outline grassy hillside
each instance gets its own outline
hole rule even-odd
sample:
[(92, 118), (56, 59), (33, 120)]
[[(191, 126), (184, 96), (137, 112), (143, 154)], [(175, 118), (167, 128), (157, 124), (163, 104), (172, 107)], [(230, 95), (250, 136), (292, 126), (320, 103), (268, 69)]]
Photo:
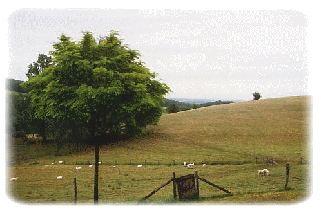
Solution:
[[(308, 160), (309, 154), (307, 147), (309, 140), (309, 97), (299, 96), (237, 103), (213, 106), (162, 116), (159, 125), (148, 128), (148, 134), (139, 139), (106, 145), (101, 148), (101, 156), (102, 163), (100, 177), (100, 200), (107, 202), (126, 202), (135, 203), (150, 192), (169, 179), (174, 171), (179, 176), (198, 171), (200, 176), (209, 180), (230, 190), (235, 195), (227, 197), (223, 192), (201, 183), (200, 202), (285, 202), (297, 201), (307, 195), (309, 187), (308, 172), (308, 165), (300, 165)], [(26, 202), (42, 202), (47, 201), (72, 202), (73, 194), (73, 186), (72, 181), (75, 176), (79, 182), (78, 196), (79, 202), (92, 202), (93, 182), (93, 169), (84, 165), (82, 172), (76, 172), (74, 164), (90, 162), (94, 160), (93, 148), (72, 155), (56, 157), (52, 155), (44, 156), (35, 160), (38, 165), (30, 165), (30, 160), (20, 165), (9, 168), (10, 176), (19, 177), (18, 181), (9, 182), (9, 193), (19, 200)], [(152, 197), (149, 201), (154, 202), (173, 202), (171, 186), (167, 186)], [(291, 162), (290, 191), (284, 191), (284, 162)], [(181, 166), (184, 161), (198, 164), (207, 163), (206, 168), (198, 165), (193, 169), (188, 169)], [(271, 176), (258, 178), (257, 169), (268, 168), (271, 172)], [(280, 164), (273, 166), (266, 163), (265, 157), (274, 158)], [(67, 165), (48, 165), (54, 160), (64, 160)], [(29, 151), (36, 154), (43, 146), (39, 145)], [(58, 180), (54, 178), (63, 174), (64, 180)], [(134, 165), (128, 164), (143, 164), (143, 168), (138, 168)], [(115, 169), (109, 165), (116, 165)], [(222, 165), (210, 165), (217, 163)]]
[(256, 156), (260, 158), (265, 157), (273, 158), (280, 162), (299, 162), (308, 158), (307, 146), (309, 138), (309, 131), (308, 97), (290, 97), (286, 98), (270, 99), (255, 101), (243, 102), (224, 105), (219, 105), (162, 116), (159, 125), (150, 128), (150, 133), (143, 138), (127, 143), (118, 144), (113, 146), (104, 147), (102, 158), (105, 162), (111, 162), (126, 163), (131, 161), (140, 162), (156, 162), (167, 163), (173, 160), (181, 163), (185, 161), (197, 162), (224, 161), (254, 161)]

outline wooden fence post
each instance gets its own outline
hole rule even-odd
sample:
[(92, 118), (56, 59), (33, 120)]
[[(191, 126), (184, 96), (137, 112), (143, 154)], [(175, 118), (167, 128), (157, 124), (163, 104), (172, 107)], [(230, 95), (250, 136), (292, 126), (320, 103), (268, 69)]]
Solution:
[(285, 186), (285, 190), (289, 189), (288, 188), (287, 186), (288, 186), (289, 175), (290, 167), (289, 163), (286, 163), (286, 179)]
[(74, 201), (76, 205), (77, 202), (77, 181), (75, 177), (74, 179), (74, 197), (75, 195)]
[(173, 185), (173, 194), (175, 200), (177, 198), (177, 194), (176, 187), (177, 186), (175, 176), (175, 172), (173, 172), (173, 179), (172, 177)]
[(195, 173), (196, 186), (195, 186), (197, 194), (197, 198), (199, 195), (199, 183), (198, 178), (199, 178), (198, 176), (198, 172), (196, 170)]

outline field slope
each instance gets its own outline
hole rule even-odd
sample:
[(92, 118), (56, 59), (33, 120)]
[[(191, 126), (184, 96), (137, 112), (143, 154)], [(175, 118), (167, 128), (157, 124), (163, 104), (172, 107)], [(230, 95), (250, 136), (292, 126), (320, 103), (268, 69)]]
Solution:
[[(144, 137), (128, 143), (122, 143), (104, 148), (103, 159), (109, 162), (128, 162), (132, 161), (139, 162), (154, 162), (167, 163), (174, 160), (180, 163), (187, 161), (195, 162), (228, 161), (254, 161), (256, 156), (259, 158), (267, 157), (272, 158), (280, 162), (299, 162), (308, 158), (307, 146), (309, 138), (309, 128), (308, 97), (304, 96), (291, 97), (244, 102), (235, 103), (226, 105), (220, 105), (197, 109), (162, 116), (158, 126), (149, 127), (149, 134)], [(124, 157), (120, 156), (124, 152)]]
[[(309, 96), (297, 96), (236, 103), (206, 107), (162, 116), (158, 125), (149, 127), (146, 135), (142, 138), (105, 145), (101, 147), (101, 158), (102, 164), (100, 178), (100, 200), (107, 202), (128, 202), (135, 203), (154, 189), (171, 178), (172, 172), (176, 172), (178, 176), (198, 171), (201, 177), (205, 178), (230, 190), (235, 196), (227, 197), (221, 192), (205, 185), (201, 186), (201, 197), (198, 202), (284, 202), (295, 201), (307, 195), (309, 186), (308, 173), (308, 165), (301, 165), (307, 163), (309, 159), (308, 145), (309, 141)], [(92, 202), (93, 170), (86, 165), (81, 172), (75, 171), (75, 163), (79, 164), (94, 161), (93, 148), (89, 148), (83, 152), (71, 155), (59, 156), (50, 155), (37, 158), (36, 165), (30, 165), (29, 161), (9, 168), (10, 176), (20, 177), (16, 182), (9, 182), (9, 193), (16, 199), (26, 202), (42, 202), (47, 201), (72, 202), (73, 196), (73, 178), (77, 177), (80, 183), (78, 198), (79, 202)], [(172, 198), (171, 187), (166, 187), (149, 200), (157, 202), (175, 202)], [(284, 165), (288, 161), (291, 165), (290, 191), (284, 191)], [(257, 169), (268, 168), (271, 172), (271, 176), (264, 178), (257, 178)], [(197, 163), (195, 169), (186, 169), (181, 165), (184, 161)], [(54, 160), (64, 160), (67, 165), (44, 166), (50, 164)], [(275, 160), (279, 165), (273, 166), (267, 163), (267, 158)], [(64, 175), (64, 180), (54, 180), (59, 175)], [(143, 164), (143, 168), (137, 168), (135, 164)], [(198, 164), (203, 163), (208, 164), (205, 168)]]

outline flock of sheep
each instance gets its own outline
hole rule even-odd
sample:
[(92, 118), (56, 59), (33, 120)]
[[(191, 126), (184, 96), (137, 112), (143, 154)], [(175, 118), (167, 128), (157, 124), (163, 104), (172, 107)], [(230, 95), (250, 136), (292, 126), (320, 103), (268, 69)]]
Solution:
[[(266, 169), (262, 169), (264, 170), (258, 170), (258, 176), (267, 176), (269, 175), (269, 171)], [(188, 165), (185, 161), (183, 164), (183, 166), (188, 168), (193, 169), (195, 164), (193, 163), (189, 163)], [(14, 181), (18, 180), (18, 177), (14, 177), (16, 178), (10, 178), (10, 181)], [(59, 180), (63, 179), (63, 176), (57, 176), (57, 178), (55, 179)], [(76, 170), (79, 171), (83, 168), (81, 167), (76, 167)], [(61, 161), (58, 161), (59, 164), (63, 164), (65, 162)], [(137, 165), (138, 168), (140, 168), (144, 165), (138, 164), (140, 165)], [(93, 164), (91, 164), (87, 167), (92, 168), (93, 166)], [(202, 167), (205, 167), (206, 165), (207, 164), (202, 164)], [(52, 165), (54, 165), (57, 163), (53, 162)], [(99, 165), (101, 165), (101, 162), (98, 162)], [(114, 168), (117, 166), (111, 166)], [(46, 165), (44, 166), (48, 166), (50, 165)]]

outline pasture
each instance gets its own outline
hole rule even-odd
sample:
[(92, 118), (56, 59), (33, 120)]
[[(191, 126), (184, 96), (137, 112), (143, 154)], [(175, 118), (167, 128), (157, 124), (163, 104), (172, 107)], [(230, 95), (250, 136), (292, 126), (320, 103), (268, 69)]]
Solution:
[[(273, 99), (269, 99), (213, 106), (161, 116), (159, 125), (149, 127), (146, 135), (138, 139), (102, 145), (100, 158), (102, 162), (99, 177), (99, 202), (114, 203), (136, 203), (142, 198), (171, 178), (173, 171), (178, 177), (197, 171), (201, 177), (227, 189), (232, 192), (234, 196), (228, 196), (223, 192), (204, 183), (200, 182), (200, 199), (191, 203), (229, 203), (260, 202), (264, 203), (291, 202), (297, 202), (306, 198), (309, 193), (310, 184), (309, 175), (309, 152), (309, 97), (302, 96)], [(14, 148), (13, 157), (23, 157), (17, 164), (8, 167), (8, 194), (16, 201), (26, 203), (42, 202), (59, 203), (73, 203), (73, 178), (77, 178), (78, 190), (78, 203), (93, 203), (93, 186), (94, 168), (90, 168), (86, 165), (82, 165), (82, 170), (76, 171), (76, 163), (83, 164), (93, 161), (94, 157), (93, 147), (76, 153), (57, 156), (50, 152), (50, 147), (37, 144), (20, 151), (19, 147)], [(171, 184), (158, 192), (146, 201), (153, 203), (178, 203), (173, 198)], [(289, 185), (289, 190), (284, 191), (285, 175), (285, 165), (288, 161), (291, 165)], [(256, 170), (266, 168), (271, 172), (269, 176), (259, 177)], [(183, 161), (196, 163), (195, 169), (188, 169), (182, 166)], [(279, 165), (273, 166), (266, 162), (266, 158), (273, 158)], [(50, 165), (53, 161), (64, 160), (65, 164)], [(9, 177), (19, 177), (17, 181), (9, 181)], [(63, 180), (57, 180), (56, 176), (63, 176)], [(136, 168), (137, 164), (142, 164), (143, 168)], [(202, 167), (201, 163), (207, 163), (207, 167)], [(18, 154), (24, 152), (24, 156)]]

